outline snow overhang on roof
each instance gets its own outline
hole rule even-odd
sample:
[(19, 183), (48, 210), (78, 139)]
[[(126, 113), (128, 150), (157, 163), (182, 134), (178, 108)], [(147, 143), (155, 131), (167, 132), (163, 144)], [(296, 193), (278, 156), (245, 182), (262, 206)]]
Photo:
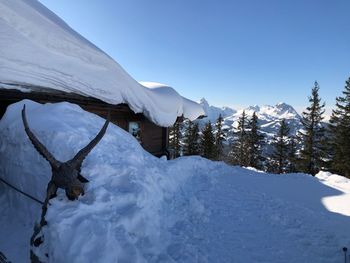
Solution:
[(0, 11), (1, 15), (0, 24), (0, 83), (13, 83), (44, 87), (94, 97), (111, 104), (126, 103), (136, 113), (142, 113), (159, 126), (167, 127), (172, 125), (180, 115), (193, 120), (204, 114), (204, 109), (200, 105), (179, 95), (175, 90), (168, 86), (154, 83), (139, 83), (130, 76), (121, 66), (105, 53), (72, 29), (66, 23), (36, 0), (18, 0), (16, 1), (0, 1)]

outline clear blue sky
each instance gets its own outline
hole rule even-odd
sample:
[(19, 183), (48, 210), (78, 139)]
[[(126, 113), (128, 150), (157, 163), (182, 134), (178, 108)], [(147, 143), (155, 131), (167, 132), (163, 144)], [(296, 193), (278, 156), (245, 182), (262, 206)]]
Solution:
[(299, 110), (307, 105), (307, 98), (316, 79), (320, 85), (320, 94), (328, 106), (333, 106), (336, 96), (341, 95), (345, 81), (350, 75), (350, 0), (235, 0), (229, 1), (175, 0), (39, 0), (46, 6), (62, 18), (73, 28), (111, 56), (137, 80), (154, 81), (169, 84), (184, 96), (196, 100), (204, 96), (212, 104), (219, 105), (240, 106), (274, 104), (281, 101), (291, 104)]

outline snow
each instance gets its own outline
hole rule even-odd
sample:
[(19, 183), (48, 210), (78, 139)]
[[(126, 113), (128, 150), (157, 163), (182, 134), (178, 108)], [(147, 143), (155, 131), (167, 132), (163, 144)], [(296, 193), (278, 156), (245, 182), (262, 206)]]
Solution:
[(345, 215), (350, 217), (350, 205), (349, 207), (350, 199), (350, 180), (342, 176), (320, 171), (316, 176), (321, 182), (334, 188), (339, 190), (344, 193), (339, 196), (331, 196), (322, 198), (322, 202), (327, 209), (333, 212)]
[(199, 102), (199, 103), (203, 108), (206, 116), (208, 116), (203, 120), (207, 121), (211, 120), (211, 123), (215, 123), (217, 119), (220, 115), (224, 118), (225, 118), (232, 115), (236, 113), (236, 110), (232, 109), (228, 107), (223, 107), (221, 108), (210, 105), (209, 105), (208, 101), (204, 98), (202, 98)]
[(215, 122), (220, 115), (229, 122), (233, 122), (236, 123), (238, 119), (242, 114), (244, 110), (248, 116), (252, 116), (254, 112), (255, 112), (259, 119), (263, 124), (271, 125), (272, 122), (276, 123), (283, 119), (291, 121), (295, 120), (300, 122), (300, 116), (293, 107), (283, 102), (278, 103), (274, 106), (269, 105), (257, 106), (259, 105), (250, 106), (246, 108), (238, 110), (228, 107), (224, 107), (220, 108), (209, 104), (209, 102), (203, 97), (199, 102), (202, 106), (206, 114), (207, 118), (205, 118), (201, 121), (208, 121)]
[[(322, 172), (315, 177), (303, 174), (272, 175), (250, 169), (229, 166), (221, 162), (215, 162), (199, 157), (184, 157), (169, 161), (157, 158), (144, 151), (137, 141), (129, 134), (111, 123), (104, 137), (83, 162), (82, 174), (90, 180), (86, 187), (86, 194), (75, 201), (69, 201), (62, 190), (58, 192), (58, 197), (52, 199), (46, 217), (48, 224), (43, 230), (45, 238), (44, 243), (35, 252), (39, 254), (48, 253), (50, 262), (269, 262), (342, 262), (343, 258), (341, 247), (350, 245), (350, 218), (348, 212), (350, 181), (345, 178)], [(84, 111), (78, 106), (68, 103), (47, 104), (43, 105), (27, 100), (9, 106), (0, 124), (0, 173), (2, 177), (26, 192), (42, 200), (50, 174), (50, 166), (36, 151), (25, 134), (20, 114), (23, 104), (26, 104), (28, 122), (32, 130), (58, 160), (64, 161), (69, 159), (92, 139), (105, 122), (102, 118)], [(0, 183), (0, 249), (12, 262), (29, 262), (29, 242), (34, 222), (40, 215), (40, 205), (22, 196)]]
[(171, 126), (175, 121), (177, 117), (183, 115), (192, 120), (204, 114), (201, 106), (181, 96), (173, 89), (169, 87), (154, 89), (147, 88), (135, 81), (117, 62), (72, 29), (62, 20), (36, 0), (17, 0), (15, 1), (0, 1), (0, 8), (1, 17), (0, 22), (0, 88), (13, 88), (17, 86), (7, 84), (17, 84), (18, 90), (29, 89), (34, 90), (38, 87), (42, 87), (94, 97), (113, 104), (127, 103), (135, 113), (143, 113), (153, 122), (163, 127)]
[(294, 126), (300, 126), (300, 116), (293, 107), (285, 103), (278, 103), (274, 106), (269, 105), (257, 106), (258, 105), (248, 107), (244, 109), (238, 111), (234, 115), (229, 118), (233, 120), (237, 121), (242, 114), (243, 110), (248, 116), (252, 116), (255, 111), (257, 116), (263, 127), (267, 128), (268, 127), (272, 128), (272, 130), (266, 129), (270, 132), (273, 131), (275, 126), (283, 119), (286, 119), (287, 122), (292, 124), (294, 129)]

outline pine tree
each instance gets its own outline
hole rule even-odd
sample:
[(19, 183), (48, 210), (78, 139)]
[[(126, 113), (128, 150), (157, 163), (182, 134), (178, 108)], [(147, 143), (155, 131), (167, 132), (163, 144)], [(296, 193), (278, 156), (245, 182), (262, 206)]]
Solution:
[(274, 148), (274, 150), (271, 156), (269, 166), (270, 166), (269, 170), (272, 172), (279, 173), (279, 174), (284, 173), (287, 171), (288, 164), (289, 164), (288, 160), (289, 154), (289, 147), (288, 143), (289, 139), (288, 138), (290, 130), (287, 123), (286, 123), (285, 119), (281, 119), (280, 125), (279, 129), (277, 133), (273, 138), (273, 142), (272, 144)]
[(192, 121), (188, 121), (188, 123), (185, 132), (184, 141), (184, 145), (183, 149), (184, 155), (199, 155), (200, 152), (199, 147), (199, 137), (200, 139), (199, 132), (199, 127), (198, 123), (193, 123)]
[(197, 123), (195, 123), (193, 127), (192, 134), (192, 151), (192, 155), (199, 155), (200, 153), (200, 141), (199, 124)]
[(350, 178), (350, 77), (346, 82), (342, 97), (336, 97), (336, 109), (332, 111), (332, 115), (330, 121), (330, 132), (331, 136), (330, 141), (331, 157), (330, 155), (331, 167), (331, 171), (345, 176)]
[(288, 162), (289, 162), (287, 170), (288, 173), (293, 173), (297, 172), (297, 160), (298, 162), (297, 153), (297, 145), (298, 141), (296, 137), (291, 135), (289, 143), (288, 158)]
[(223, 118), (222, 117), (220, 113), (215, 125), (216, 129), (215, 140), (215, 159), (220, 160), (222, 159), (223, 155), (223, 147), (224, 147), (223, 143), (226, 139), (226, 136), (223, 130), (222, 129)]
[(169, 145), (173, 152), (173, 157), (176, 158), (180, 156), (181, 154), (181, 136), (182, 138), (181, 129), (181, 121), (179, 120), (178, 119), (170, 129), (169, 136)]
[(209, 121), (205, 126), (203, 130), (202, 131), (201, 144), (201, 148), (202, 156), (209, 159), (214, 159), (215, 155), (215, 141), (214, 134), (213, 134), (211, 122)]
[(310, 105), (302, 114), (302, 118), (301, 120), (304, 130), (300, 132), (300, 136), (302, 141), (302, 146), (300, 158), (301, 171), (314, 175), (324, 166), (324, 162), (323, 158), (325, 157), (324, 138), (324, 132), (325, 130), (321, 123), (324, 117), (323, 118), (325, 104), (323, 102), (321, 105), (321, 100), (318, 93), (319, 91), (319, 86), (316, 81), (312, 89), (312, 93), (309, 99)]
[(264, 137), (263, 135), (259, 133), (258, 118), (255, 112), (254, 112), (252, 116), (247, 125), (247, 144), (248, 166), (253, 167), (257, 169), (262, 169), (262, 163), (263, 159), (262, 154), (262, 146), (264, 142)]
[(247, 131), (246, 133), (247, 120), (246, 115), (244, 110), (241, 116), (238, 121), (238, 125), (236, 135), (236, 137), (233, 142), (231, 146), (231, 150), (229, 154), (230, 162), (235, 165), (246, 166), (248, 165), (247, 158)]
[(185, 129), (183, 140), (183, 154), (186, 155), (191, 155), (190, 152), (192, 152), (191, 137), (192, 132), (193, 128), (193, 122), (189, 120), (188, 121), (184, 123)]

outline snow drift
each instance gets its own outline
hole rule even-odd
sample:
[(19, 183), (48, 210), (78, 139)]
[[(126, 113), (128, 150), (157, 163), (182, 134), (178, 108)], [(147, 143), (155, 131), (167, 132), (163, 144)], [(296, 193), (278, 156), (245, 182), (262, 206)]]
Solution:
[[(127, 103), (135, 113), (142, 112), (152, 121), (163, 127), (171, 126), (175, 121), (177, 117), (183, 115), (192, 120), (205, 113), (200, 105), (181, 96), (172, 88), (164, 85), (161, 89), (148, 89), (137, 82), (117, 63), (110, 57), (69, 27), (66, 23), (36, 0), (17, 0), (15, 1), (0, 1), (0, 8), (0, 88), (15, 87), (23, 91), (32, 89), (36, 86), (71, 92), (87, 96), (91, 96), (112, 104)], [(6, 84), (18, 84), (18, 86), (10, 85)]]
[[(41, 255), (48, 253), (50, 262), (271, 262), (341, 262), (343, 258), (341, 247), (349, 246), (350, 220), (347, 208), (350, 200), (350, 188), (348, 179), (321, 172), (318, 179), (301, 173), (277, 176), (231, 166), (197, 157), (186, 157), (171, 161), (156, 158), (145, 151), (133, 137), (111, 123), (104, 137), (83, 162), (82, 174), (90, 180), (86, 188), (86, 194), (75, 201), (68, 201), (63, 190), (59, 191), (57, 197), (51, 200), (47, 216), (48, 226), (44, 228), (45, 242), (36, 252)], [(0, 175), (9, 182), (40, 199), (44, 198), (45, 188), (50, 176), (50, 166), (36, 151), (25, 134), (20, 114), (23, 104), (27, 106), (27, 116), (30, 127), (58, 160), (63, 161), (70, 159), (75, 153), (94, 137), (104, 123), (103, 119), (69, 103), (48, 104), (42, 105), (27, 100), (9, 106), (0, 123)], [(0, 249), (14, 262), (29, 262), (29, 242), (34, 221), (40, 217), (40, 205), (22, 196), (0, 183)]]

